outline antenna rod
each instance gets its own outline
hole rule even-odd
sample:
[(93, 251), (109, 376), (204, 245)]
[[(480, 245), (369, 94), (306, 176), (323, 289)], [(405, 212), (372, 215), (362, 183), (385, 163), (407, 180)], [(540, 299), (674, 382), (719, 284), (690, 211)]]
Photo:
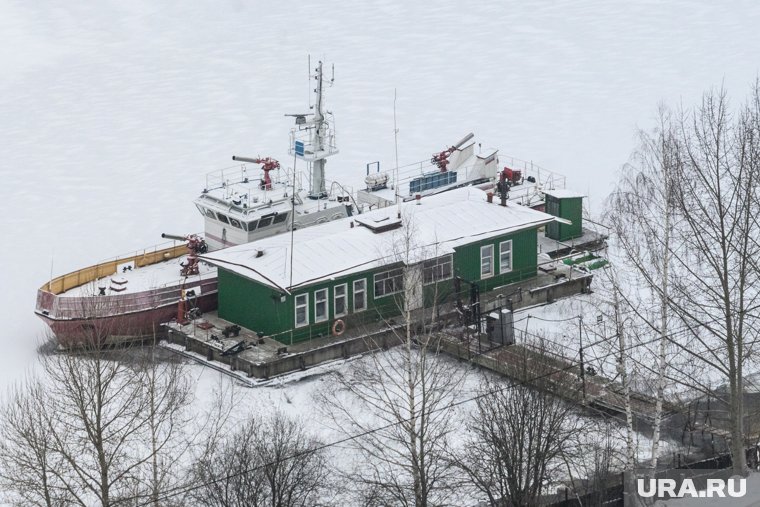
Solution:
[(399, 203), (398, 184), (398, 170), (399, 166), (398, 157), (398, 132), (396, 116), (396, 109), (397, 91), (394, 87), (394, 100), (393, 104), (394, 122), (394, 133), (395, 155), (394, 185), (395, 201), (396, 205)]
[(297, 156), (294, 152), (294, 160), (292, 178), (291, 209), (291, 224), (290, 258), (290, 272), (288, 289), (292, 288), (293, 278), (293, 257), (295, 221), (295, 216), (296, 180), (296, 168)]

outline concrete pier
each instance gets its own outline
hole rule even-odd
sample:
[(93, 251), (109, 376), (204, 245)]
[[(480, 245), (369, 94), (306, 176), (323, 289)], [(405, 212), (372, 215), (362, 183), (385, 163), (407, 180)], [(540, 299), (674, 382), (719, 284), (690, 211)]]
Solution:
[[(378, 348), (388, 348), (400, 343), (405, 331), (400, 318), (381, 320), (350, 328), (340, 336), (329, 336), (304, 341), (288, 345), (245, 328), (240, 328), (237, 336), (224, 337), (223, 331), (234, 324), (218, 317), (217, 312), (208, 312), (200, 318), (183, 325), (175, 322), (166, 324), (167, 340), (203, 357), (208, 361), (223, 364), (232, 371), (244, 372), (247, 377), (266, 379), (294, 371), (303, 370), (331, 360), (346, 358)], [(534, 279), (497, 288), (481, 295), (481, 314), (502, 306), (510, 299), (513, 310), (541, 304), (589, 291), (592, 275), (570, 268), (564, 268), (558, 272), (546, 273), (541, 272)], [(454, 302), (449, 302), (439, 307), (436, 319), (436, 329), (461, 326)], [(430, 309), (413, 311), (412, 320), (421, 323), (430, 321)]]

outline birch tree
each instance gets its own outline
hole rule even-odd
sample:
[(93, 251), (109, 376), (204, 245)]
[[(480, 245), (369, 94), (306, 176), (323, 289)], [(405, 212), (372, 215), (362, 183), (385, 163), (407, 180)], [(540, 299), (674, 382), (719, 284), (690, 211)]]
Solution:
[[(733, 115), (724, 90), (706, 93), (699, 107), (673, 115), (660, 113), (659, 129), (643, 143), (641, 164), (623, 180), (611, 203), (611, 216), (626, 259), (651, 293), (659, 300), (659, 320), (648, 307), (637, 314), (660, 334), (657, 396), (662, 399), (663, 378), (713, 394), (712, 386), (717, 375), (728, 385), (729, 425), (735, 472), (742, 473), (746, 470), (744, 449), (745, 437), (743, 395), (744, 372), (758, 334), (757, 312), (759, 292), (758, 241), (760, 235), (758, 185), (760, 166), (760, 102), (756, 85), (749, 100)], [(666, 341), (675, 351), (666, 358)], [(656, 466), (656, 456), (653, 452), (652, 463)], [(665, 363), (672, 365), (666, 372)]]
[[(385, 352), (374, 352), (345, 374), (334, 374), (329, 389), (320, 394), (320, 402), (336, 430), (351, 439), (350, 444), (360, 457), (352, 468), (341, 471), (347, 479), (360, 486), (356, 501), (367, 506), (395, 505), (421, 507), (455, 504), (451, 497), (455, 475), (449, 459), (451, 433), (453, 429), (451, 404), (461, 391), (465, 371), (441, 355), (441, 339), (432, 329), (439, 300), (437, 275), (425, 276), (424, 261), (437, 258), (438, 252), (435, 246), (419, 245), (412, 218), (404, 216), (401, 228), (396, 231), (391, 251), (382, 253), (395, 265), (401, 266), (401, 286), (396, 296), (396, 307), (400, 316), (400, 326), (386, 319), (392, 342), (397, 346)], [(423, 306), (425, 296), (434, 303), (428, 309)], [(431, 282), (426, 288), (425, 279)]]
[[(668, 358), (667, 350), (670, 324), (669, 307), (671, 251), (675, 210), (673, 187), (676, 170), (680, 163), (680, 148), (670, 111), (661, 105), (657, 117), (657, 126), (651, 134), (643, 131), (639, 133), (640, 143), (631, 163), (625, 167), (617, 188), (608, 201), (608, 215), (616, 244), (626, 264), (633, 267), (638, 279), (638, 293), (630, 294), (620, 290), (620, 285), (613, 280), (613, 293), (616, 327), (622, 355), (625, 345), (625, 329), (622, 325), (623, 312), (633, 313), (648, 332), (659, 337), (656, 352), (652, 350), (655, 361), (654, 376), (655, 403), (649, 468), (653, 475), (657, 469)], [(650, 355), (645, 347), (644, 361), (650, 362)]]

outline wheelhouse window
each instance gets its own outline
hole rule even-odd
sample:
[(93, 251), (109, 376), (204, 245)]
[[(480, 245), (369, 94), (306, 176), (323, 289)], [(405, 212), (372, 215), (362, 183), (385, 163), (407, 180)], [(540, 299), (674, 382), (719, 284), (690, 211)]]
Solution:
[(335, 318), (343, 316), (347, 314), (347, 285), (345, 284), (334, 286), (334, 314)]
[(328, 319), (328, 289), (326, 288), (315, 291), (314, 296), (314, 310), (315, 314), (314, 318), (315, 322), (320, 322), (324, 321)]
[(248, 231), (252, 231), (256, 230), (258, 222), (258, 220), (253, 220), (255, 221), (248, 222), (247, 229)]
[(259, 220), (258, 227), (260, 229), (269, 226), (272, 222), (274, 217), (272, 216), (266, 216), (268, 217), (263, 217)]
[(499, 273), (501, 274), (506, 273), (512, 271), (512, 240), (508, 240), (500, 243), (499, 248)]
[(376, 298), (393, 294), (401, 291), (403, 287), (403, 271), (400, 267), (395, 269), (391, 270), (374, 275), (374, 295)]
[(301, 294), (295, 296), (295, 327), (302, 327), (308, 325), (309, 316), (308, 313), (308, 294)]
[(481, 267), (480, 271), (481, 275), (481, 278), (485, 278), (493, 276), (494, 272), (493, 258), (494, 256), (494, 245), (486, 245), (480, 248)]
[(453, 255), (449, 254), (435, 259), (428, 260), (423, 262), (423, 284), (429, 284), (445, 280), (452, 278)]
[(226, 224), (230, 224), (229, 223), (228, 217), (220, 213), (217, 213), (218, 220)]
[(216, 217), (215, 213), (211, 210), (207, 208), (202, 209), (204, 210), (205, 215), (209, 217), (209, 218), (216, 219)]
[(240, 222), (236, 219), (230, 217), (229, 220), (230, 220), (230, 224), (237, 228), (238, 228), (242, 229), (243, 227)]
[(288, 215), (288, 213), (278, 213), (274, 218), (273, 224), (277, 224), (281, 223), (285, 221)]
[(353, 281), (353, 308), (354, 312), (362, 311), (367, 309), (366, 290), (366, 279), (361, 279)]

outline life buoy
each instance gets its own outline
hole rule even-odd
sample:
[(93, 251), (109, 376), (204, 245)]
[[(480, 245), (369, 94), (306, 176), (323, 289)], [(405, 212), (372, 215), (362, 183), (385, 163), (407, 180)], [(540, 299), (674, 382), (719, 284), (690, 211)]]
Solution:
[(338, 336), (342, 335), (346, 328), (345, 324), (343, 320), (338, 319), (334, 323), (332, 327), (332, 332), (334, 336)]

